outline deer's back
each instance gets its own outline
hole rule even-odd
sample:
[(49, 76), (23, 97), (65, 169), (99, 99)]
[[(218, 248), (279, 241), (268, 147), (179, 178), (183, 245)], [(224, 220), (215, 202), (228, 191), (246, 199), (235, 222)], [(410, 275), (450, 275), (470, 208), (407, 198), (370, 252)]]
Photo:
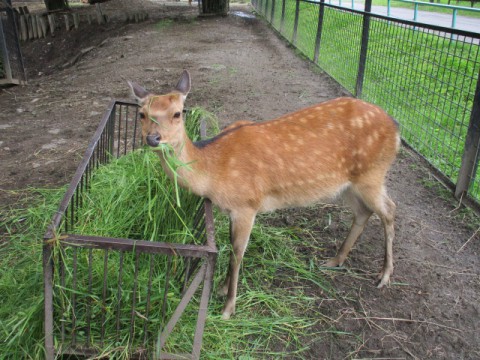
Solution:
[(270, 210), (281, 207), (301, 205), (334, 195), (350, 184), (356, 182), (359, 178), (370, 176), (376, 181), (383, 181), (384, 176), (395, 156), (399, 146), (398, 125), (382, 110), (378, 107), (353, 98), (341, 98), (322, 103), (281, 117), (277, 119), (258, 123), (243, 123), (228, 129), (204, 146), (207, 159), (207, 170), (212, 177), (211, 184), (220, 194), (221, 201), (233, 202), (246, 201), (251, 206), (266, 210)]

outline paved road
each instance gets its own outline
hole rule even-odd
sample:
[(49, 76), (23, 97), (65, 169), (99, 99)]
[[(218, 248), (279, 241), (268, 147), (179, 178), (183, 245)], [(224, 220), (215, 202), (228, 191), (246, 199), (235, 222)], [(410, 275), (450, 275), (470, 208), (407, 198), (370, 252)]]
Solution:
[[(452, 14), (437, 13), (419, 10), (417, 16), (417, 21), (423, 23), (432, 24), (447, 27), (451, 27), (452, 23)], [(456, 29), (459, 29), (473, 32), (480, 33), (480, 18), (475, 18), (464, 16), (457, 16), (456, 21)], [(413, 20), (414, 14), (414, 10), (405, 8), (391, 7), (390, 10), (390, 16), (392, 17), (409, 20)], [(387, 6), (372, 6), (372, 13), (375, 13), (383, 15), (387, 15)], [(355, 2), (354, 8), (358, 10), (364, 10), (364, 4), (359, 2)], [(342, 0), (342, 6), (351, 8), (351, 1), (346, 0)], [(338, 0), (332, 0), (331, 3), (337, 5), (339, 4)], [(326, 0), (327, 4), (330, 1)]]

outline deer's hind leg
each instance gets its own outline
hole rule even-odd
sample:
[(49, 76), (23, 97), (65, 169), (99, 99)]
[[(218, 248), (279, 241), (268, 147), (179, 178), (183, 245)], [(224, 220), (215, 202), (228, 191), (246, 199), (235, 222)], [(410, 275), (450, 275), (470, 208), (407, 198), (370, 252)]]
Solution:
[(333, 267), (342, 266), (353, 246), (360, 235), (373, 212), (365, 204), (361, 198), (350, 188), (345, 191), (343, 196), (345, 203), (352, 209), (353, 215), (353, 220), (349, 234), (342, 244), (340, 249), (335, 257), (326, 262), (324, 266)]
[(396, 205), (387, 194), (383, 183), (377, 185), (373, 182), (356, 184), (354, 189), (366, 206), (378, 215), (382, 222), (384, 228), (385, 244), (385, 251), (383, 267), (378, 277), (378, 282), (377, 287), (380, 288), (389, 283), (393, 270), (393, 242), (395, 235), (394, 224)]

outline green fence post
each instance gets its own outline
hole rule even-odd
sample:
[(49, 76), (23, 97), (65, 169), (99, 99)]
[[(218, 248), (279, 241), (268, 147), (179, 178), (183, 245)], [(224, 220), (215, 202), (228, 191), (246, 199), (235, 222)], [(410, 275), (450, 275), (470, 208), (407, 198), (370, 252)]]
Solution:
[(320, 0), (318, 22), (316, 40), (315, 44), (314, 57), (314, 62), (318, 64), (318, 62), (320, 47), (321, 36), (323, 21), (324, 16), (325, 0)]
[(461, 167), (459, 173), (455, 191), (455, 197), (459, 200), (463, 195), (468, 192), (471, 182), (475, 177), (478, 167), (479, 160), (480, 132), (480, 72), (479, 72), (470, 119), (470, 121), (467, 133)]
[(355, 96), (360, 99), (362, 95), (363, 84), (367, 53), (369, 35), (370, 21), (370, 14), (371, 10), (372, 0), (365, 0), (365, 11), (363, 21), (363, 26), (362, 33), (360, 54), (358, 71), (357, 75), (356, 90)]
[(286, 0), (282, 0), (282, 7), (281, 18), (280, 29), (280, 33), (283, 33), (284, 27), (285, 11), (285, 4)]
[(296, 0), (295, 18), (294, 22), (294, 26), (292, 38), (292, 44), (295, 45), (296, 45), (297, 37), (297, 32), (299, 17), (299, 8), (300, 0)]

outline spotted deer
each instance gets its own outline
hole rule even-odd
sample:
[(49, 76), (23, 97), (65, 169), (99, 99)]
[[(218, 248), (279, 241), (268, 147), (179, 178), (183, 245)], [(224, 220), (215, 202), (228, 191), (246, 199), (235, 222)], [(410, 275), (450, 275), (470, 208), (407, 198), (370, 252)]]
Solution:
[[(236, 298), (240, 267), (257, 213), (272, 211), (280, 208), (306, 206), (322, 200), (341, 196), (353, 211), (353, 222), (351, 229), (336, 256), (325, 263), (327, 267), (341, 266), (371, 215), (375, 212), (382, 221), (385, 234), (385, 254), (383, 267), (378, 277), (378, 288), (387, 284), (393, 271), (392, 246), (394, 235), (395, 204), (388, 196), (385, 187), (385, 176), (396, 156), (400, 143), (398, 124), (379, 107), (354, 98), (340, 98), (328, 101), (264, 122), (240, 121), (232, 125), (213, 138), (193, 143), (186, 134), (183, 119), (184, 102), (191, 87), (190, 74), (184, 71), (174, 91), (163, 95), (154, 95), (135, 83), (128, 82), (139, 104), (143, 138), (145, 143), (153, 147), (169, 143), (180, 161), (190, 165), (178, 169), (178, 179), (181, 185), (199, 196), (208, 198), (230, 216), (232, 249), (229, 268), (225, 281), (219, 292), (227, 296), (222, 315), (225, 320), (235, 313)], [(170, 168), (162, 162), (163, 169), (171, 176)]]

